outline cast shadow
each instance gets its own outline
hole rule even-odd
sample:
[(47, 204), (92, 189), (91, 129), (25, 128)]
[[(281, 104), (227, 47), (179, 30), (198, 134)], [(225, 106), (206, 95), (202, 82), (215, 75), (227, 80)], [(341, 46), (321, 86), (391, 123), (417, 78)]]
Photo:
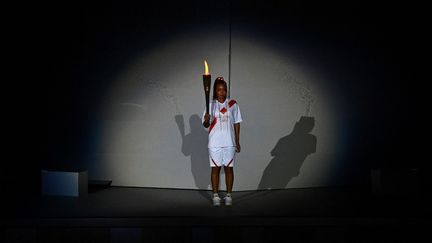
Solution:
[(293, 178), (299, 175), (301, 167), (308, 155), (316, 152), (317, 139), (315, 135), (310, 134), (315, 124), (315, 120), (314, 117), (310, 117), (302, 116), (296, 123), (292, 132), (288, 135), (279, 139), (275, 147), (272, 149), (271, 154), (274, 158), (270, 162), (264, 171), (258, 186), (258, 189), (282, 189), (286, 187), (291, 180)]
[(192, 172), (196, 187), (199, 189), (199, 193), (205, 198), (210, 201), (212, 200), (208, 191), (208, 187), (210, 184), (210, 169), (207, 144), (208, 146), (208, 131), (203, 127), (201, 118), (195, 114), (189, 117), (190, 133), (186, 135), (183, 115), (176, 115), (175, 120), (179, 129), (182, 139), (182, 145), (181, 152), (186, 156), (190, 156), (191, 164), (191, 172)]

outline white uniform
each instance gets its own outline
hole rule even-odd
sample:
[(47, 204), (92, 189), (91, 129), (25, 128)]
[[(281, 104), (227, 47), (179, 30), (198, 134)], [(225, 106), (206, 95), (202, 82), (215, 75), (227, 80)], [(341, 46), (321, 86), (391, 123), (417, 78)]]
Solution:
[[(238, 103), (233, 99), (226, 99), (222, 104), (216, 99), (210, 101), (209, 107), (210, 121), (210, 125), (208, 129), (209, 134), (208, 141), (209, 158), (211, 167), (219, 166), (223, 165), (233, 167), (233, 161), (234, 163), (236, 145), (235, 140), (235, 135), (234, 124), (242, 122), (241, 112)], [(202, 122), (204, 122), (205, 108), (204, 109), (202, 117)]]

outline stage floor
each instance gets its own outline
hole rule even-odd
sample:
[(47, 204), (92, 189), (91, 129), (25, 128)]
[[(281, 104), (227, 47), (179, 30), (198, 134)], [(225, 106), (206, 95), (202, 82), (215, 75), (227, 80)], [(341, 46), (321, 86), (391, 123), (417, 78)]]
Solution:
[[(370, 192), (363, 188), (315, 188), (233, 192), (233, 206), (227, 207), (222, 203), (220, 207), (213, 207), (211, 203), (211, 192), (202, 190), (122, 187), (111, 187), (97, 191), (91, 192), (87, 196), (79, 198), (69, 197), (56, 197), (48, 196), (27, 198), (19, 197), (8, 197), (5, 202), (10, 205), (3, 208), (3, 223), (10, 225), (23, 226), (27, 225), (56, 226), (60, 225), (71, 226), (125, 226), (129, 227), (149, 225), (198, 225), (336, 225), (357, 224), (361, 225), (382, 224), (429, 224), (431, 217), (431, 200), (423, 197), (405, 195), (380, 198), (372, 196)], [(224, 196), (225, 192), (220, 192), (220, 197)]]

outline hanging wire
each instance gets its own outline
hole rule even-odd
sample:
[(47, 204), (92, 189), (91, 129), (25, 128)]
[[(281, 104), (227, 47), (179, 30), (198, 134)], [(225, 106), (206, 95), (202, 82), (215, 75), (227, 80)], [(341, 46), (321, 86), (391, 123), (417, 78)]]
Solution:
[(232, 0), (230, 0), (229, 3), (229, 49), (228, 62), (229, 68), (228, 85), (228, 99), (230, 99), (230, 89), (231, 71), (231, 43), (232, 25)]

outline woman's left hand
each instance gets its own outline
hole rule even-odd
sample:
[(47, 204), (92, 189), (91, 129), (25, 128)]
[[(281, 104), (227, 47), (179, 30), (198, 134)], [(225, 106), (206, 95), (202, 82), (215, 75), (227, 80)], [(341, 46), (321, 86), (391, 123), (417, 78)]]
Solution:
[(239, 153), (241, 149), (241, 147), (239, 143), (237, 143), (236, 146), (236, 152)]

